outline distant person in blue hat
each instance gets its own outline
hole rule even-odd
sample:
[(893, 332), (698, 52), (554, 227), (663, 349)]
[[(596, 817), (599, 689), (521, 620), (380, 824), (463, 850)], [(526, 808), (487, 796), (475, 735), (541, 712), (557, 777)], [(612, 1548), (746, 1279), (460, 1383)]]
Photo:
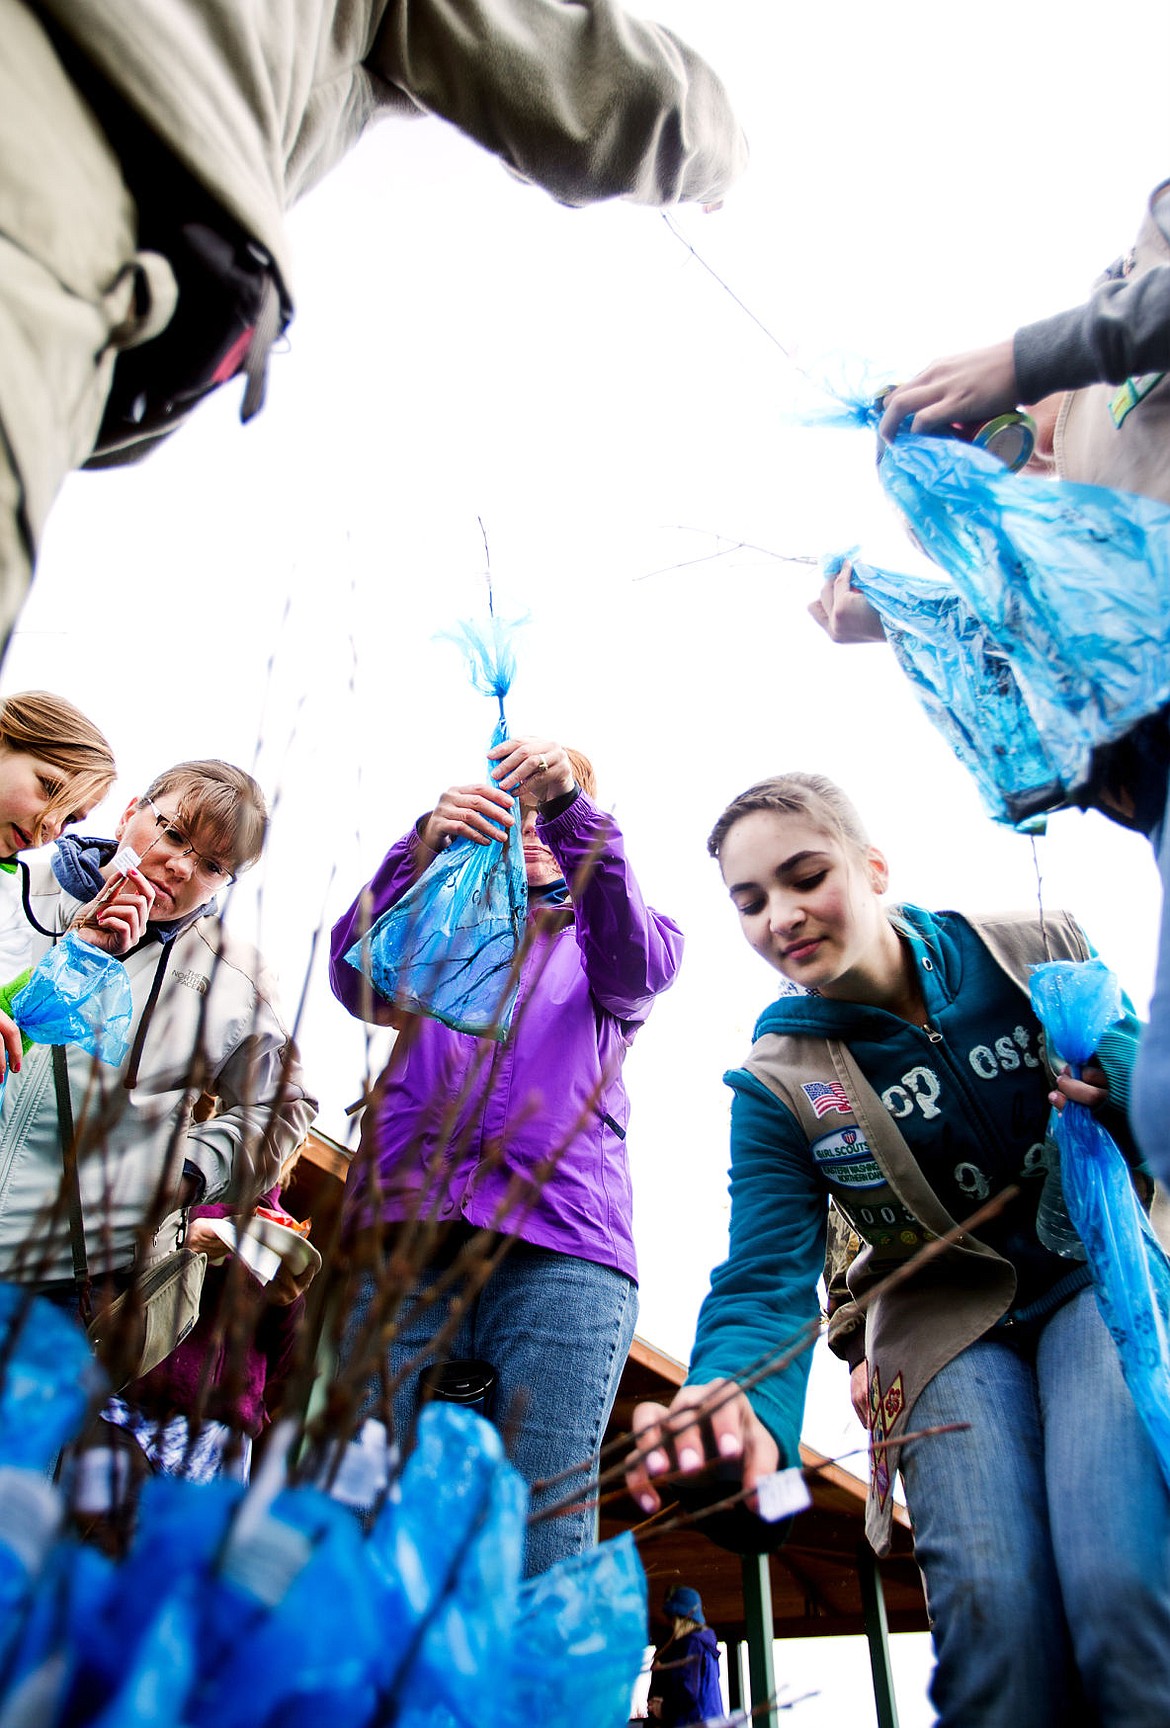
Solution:
[(664, 1599), (663, 1612), (673, 1627), (666, 1641), (655, 1653), (648, 1697), (649, 1716), (668, 1728), (720, 1719), (725, 1713), (720, 1686), (718, 1650), (715, 1635), (705, 1623), (701, 1597), (693, 1587), (675, 1586)]

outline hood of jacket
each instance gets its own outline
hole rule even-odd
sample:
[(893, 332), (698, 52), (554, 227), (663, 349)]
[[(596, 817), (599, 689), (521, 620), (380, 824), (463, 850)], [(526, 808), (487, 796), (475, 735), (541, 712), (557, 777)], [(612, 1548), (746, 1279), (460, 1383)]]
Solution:
[[(927, 1014), (932, 1020), (954, 1000), (963, 982), (963, 947), (949, 921), (962, 915), (950, 912), (935, 913), (909, 903), (888, 907), (889, 920), (910, 946), (915, 956)], [(825, 997), (799, 990), (781, 995), (762, 1012), (755, 1026), (754, 1038), (770, 1034), (832, 1037), (847, 1041), (856, 1036), (876, 1032), (891, 1019), (888, 1011), (874, 1006)]]

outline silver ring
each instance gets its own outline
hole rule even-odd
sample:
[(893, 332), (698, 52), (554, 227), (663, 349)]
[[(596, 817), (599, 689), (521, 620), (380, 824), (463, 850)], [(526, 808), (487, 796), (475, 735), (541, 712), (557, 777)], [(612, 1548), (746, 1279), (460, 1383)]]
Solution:
[(547, 758), (543, 755), (538, 758), (537, 767), (538, 771), (542, 774), (547, 773), (549, 766)]

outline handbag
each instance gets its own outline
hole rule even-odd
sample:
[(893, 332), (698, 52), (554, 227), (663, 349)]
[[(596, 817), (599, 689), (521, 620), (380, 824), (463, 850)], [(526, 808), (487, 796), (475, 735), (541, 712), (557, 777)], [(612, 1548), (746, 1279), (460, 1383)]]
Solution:
[[(180, 1245), (186, 1226), (185, 1213), (175, 1214), (176, 1247), (147, 1257), (142, 1265), (132, 1269), (130, 1284), (92, 1313), (92, 1291), (85, 1240), (75, 1132), (64, 1047), (54, 1045), (53, 1066), (64, 1172), (68, 1195), (71, 1245), (80, 1312), (95, 1353), (110, 1377), (115, 1392), (157, 1367), (188, 1335), (197, 1321), (208, 1257)], [(155, 1243), (167, 1232), (172, 1220), (166, 1219), (155, 1236)]]

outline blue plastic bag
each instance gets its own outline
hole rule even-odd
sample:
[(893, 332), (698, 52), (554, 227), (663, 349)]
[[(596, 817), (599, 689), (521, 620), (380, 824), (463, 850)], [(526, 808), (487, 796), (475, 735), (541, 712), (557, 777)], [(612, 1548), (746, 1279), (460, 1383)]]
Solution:
[(0, 1286), (0, 1466), (49, 1472), (60, 1449), (74, 1436), (103, 1377), (93, 1359), (92, 1349), (78, 1320), (54, 1304), (19, 1286), (4, 1284)]
[(133, 1007), (129, 978), (123, 963), (69, 931), (63, 939), (42, 956), (25, 985), (12, 1000), (12, 1014), (24, 1035), (38, 1044), (75, 1044), (111, 1066), (119, 1066), (127, 1055)]
[[(963, 722), (947, 732), (973, 772), (981, 752), (985, 760), (978, 777), (995, 816), (1017, 824), (1086, 784), (1094, 750), (1124, 736), (1138, 721), (1170, 702), (1170, 506), (1138, 495), (1011, 472), (985, 451), (952, 438), (901, 433), (879, 463), (880, 480), (916, 540), (949, 581), (932, 604), (951, 608), (945, 623), (926, 634), (927, 648), (911, 654), (904, 639), (899, 656), (937, 719), (940, 705), (980, 718), (978, 748), (966, 747)], [(870, 597), (884, 617), (894, 587), (908, 579), (875, 573)], [(928, 599), (916, 616), (889, 614), (904, 637), (921, 636)], [(1018, 753), (1022, 737), (1029, 759), (1026, 775)]]
[[(1164, 1478), (1170, 1487), (1170, 1266), (1136, 1194), (1125, 1157), (1089, 1109), (1070, 1101), (1057, 1115), (1052, 1131), (1059, 1149), (1064, 1196), (1072, 1222), (1087, 1252), (1099, 1309), (1118, 1349), (1123, 1374), (1158, 1456)], [(1031, 998), (1051, 1049), (1058, 1050), (1076, 1073), (1093, 1055), (1106, 1031), (1121, 1015), (1121, 996), (1116, 978), (1099, 959), (1082, 962), (1052, 962), (1036, 967), (1031, 978)]]
[(646, 1641), (647, 1590), (644, 1572), (631, 1535), (627, 1534), (559, 1563), (525, 1583), (521, 1595), (519, 1619), (515, 1629), (511, 1685), (508, 1690), (508, 1708), (491, 1719), (502, 1728), (527, 1728), (528, 1724), (554, 1721), (564, 1714), (564, 1699), (572, 1699), (572, 1717), (592, 1728), (622, 1728), (628, 1719), (632, 1695), (642, 1664)]
[(889, 644), (927, 714), (975, 780), (987, 810), (996, 819), (1020, 826), (1064, 799), (1061, 765), (1048, 749), (1017, 680), (1010, 659), (956, 589), (946, 578), (891, 573), (856, 560), (852, 566), (852, 582), (881, 615)]
[[(402, 1011), (433, 1017), (455, 1030), (504, 1041), (509, 1030), (519, 983), (519, 958), (527, 915), (527, 885), (519, 820), (501, 842), (458, 841), (437, 857), (407, 893), (380, 917), (344, 958), (368, 978), (379, 995)], [(474, 687), (499, 700), (499, 718), (491, 740), (492, 748), (508, 739), (503, 703), (515, 670), (508, 628), (492, 617), (490, 637), (469, 624), (461, 625), (458, 639), (467, 651)]]
[(463, 1728), (491, 1728), (507, 1687), (508, 1654), (515, 1634), (529, 1492), (506, 1459), (499, 1431), (474, 1412), (452, 1404), (433, 1403), (419, 1417), (416, 1445), (402, 1473), (400, 1499), (385, 1504), (369, 1539), (370, 1560), (381, 1581), (380, 1622), (383, 1628), (382, 1689), (385, 1701), (409, 1720), (412, 1713), (449, 1712)]

